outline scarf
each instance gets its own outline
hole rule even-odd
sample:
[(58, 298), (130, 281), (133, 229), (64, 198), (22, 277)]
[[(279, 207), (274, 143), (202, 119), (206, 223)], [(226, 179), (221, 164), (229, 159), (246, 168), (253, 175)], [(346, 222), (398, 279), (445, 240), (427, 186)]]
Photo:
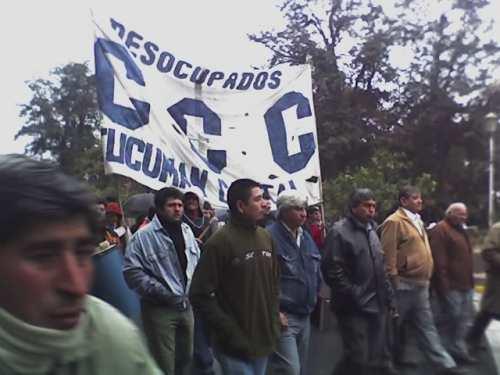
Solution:
[(92, 349), (91, 338), (92, 334), (91, 323), (87, 314), (82, 315), (80, 323), (76, 328), (66, 331), (44, 328), (31, 325), (13, 316), (5, 310), (0, 308), (0, 370), (5, 366), (15, 374), (56, 374), (59, 367), (76, 361), (89, 355)]
[(158, 218), (163, 227), (167, 232), (170, 238), (173, 242), (175, 247), (182, 273), (183, 277), (184, 285), (188, 284), (187, 283), (186, 268), (187, 270), (187, 257), (185, 252), (186, 248), (182, 227), (182, 222), (170, 221), (158, 214)]

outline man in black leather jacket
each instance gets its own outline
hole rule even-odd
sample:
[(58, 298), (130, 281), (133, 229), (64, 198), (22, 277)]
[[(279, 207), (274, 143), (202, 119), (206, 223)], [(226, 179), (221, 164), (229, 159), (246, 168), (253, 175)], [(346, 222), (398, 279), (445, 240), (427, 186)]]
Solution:
[(343, 343), (343, 357), (334, 371), (335, 375), (350, 374), (370, 374), (374, 373), (393, 374), (394, 368), (387, 349), (386, 328), (389, 313), (395, 316), (396, 312), (392, 302), (393, 296), (392, 288), (385, 273), (383, 251), (376, 231), (376, 225), (373, 219), (376, 207), (374, 195), (370, 189), (356, 189), (351, 195), (349, 203), (349, 211), (346, 217), (334, 224), (326, 239), (322, 268), (325, 281), (332, 289), (332, 308), (336, 314)]

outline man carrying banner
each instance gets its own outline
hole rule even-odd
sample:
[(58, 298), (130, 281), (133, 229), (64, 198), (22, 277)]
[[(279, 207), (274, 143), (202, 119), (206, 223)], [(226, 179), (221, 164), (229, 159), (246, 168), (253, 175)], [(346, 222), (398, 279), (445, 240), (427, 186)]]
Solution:
[(256, 224), (263, 217), (264, 205), (261, 188), (257, 182), (249, 179), (240, 179), (233, 182), (227, 191), (227, 200), (231, 215), (229, 222), (217, 232), (206, 242), (200, 261), (194, 274), (190, 297), (194, 307), (204, 318), (215, 339), (214, 343), (217, 357), (225, 375), (241, 374), (246, 375), (264, 375), (269, 355), (276, 349), (276, 342), (280, 332), (278, 298), (279, 271), (273, 242), (270, 233)]
[(156, 192), (154, 200), (157, 215), (153, 218), (152, 222), (135, 233), (127, 248), (124, 264), (124, 274), (129, 287), (137, 292), (141, 297), (141, 310), (145, 333), (152, 352), (160, 367), (167, 374), (188, 375), (193, 353), (193, 338), (194, 322), (192, 310), (187, 297), (192, 275), (199, 259), (200, 251), (192, 231), (187, 224), (182, 222), (183, 208), (183, 194), (175, 188), (167, 187)]
[(0, 218), (0, 375), (29, 374), (69, 374), (116, 375), (161, 374), (143, 344), (139, 332), (127, 319), (106, 303), (88, 295), (93, 273), (92, 257), (99, 237), (99, 226), (94, 197), (80, 183), (56, 170), (50, 165), (15, 155), (0, 156), (0, 199), (1, 203)]

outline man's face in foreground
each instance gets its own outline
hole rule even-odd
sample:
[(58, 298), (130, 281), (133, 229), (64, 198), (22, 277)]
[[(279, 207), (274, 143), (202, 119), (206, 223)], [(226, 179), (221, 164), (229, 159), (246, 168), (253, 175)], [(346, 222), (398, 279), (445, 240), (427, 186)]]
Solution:
[(76, 327), (83, 313), (85, 296), (89, 290), (93, 273), (92, 255), (94, 251), (94, 245), (88, 225), (83, 219), (74, 218), (66, 221), (42, 222), (32, 226), (18, 238), (5, 244), (0, 244), (0, 306), (16, 317), (32, 325), (59, 330), (67, 330)]

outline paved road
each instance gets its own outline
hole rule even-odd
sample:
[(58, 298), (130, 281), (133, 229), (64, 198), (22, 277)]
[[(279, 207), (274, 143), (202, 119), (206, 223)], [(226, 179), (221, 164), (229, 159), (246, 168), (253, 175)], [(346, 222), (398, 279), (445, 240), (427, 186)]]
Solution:
[[(314, 329), (311, 342), (310, 355), (311, 359), (307, 375), (331, 375), (335, 365), (342, 355), (342, 344), (336, 328), (336, 322), (332, 316), (330, 328), (320, 332), (317, 328)], [(480, 353), (478, 365), (469, 367), (468, 375), (498, 375), (496, 366), (492, 355), (491, 348)], [(431, 375), (435, 374), (435, 370), (432, 365), (428, 364), (425, 359), (416, 347), (411, 351), (415, 353), (415, 358), (419, 364), (415, 369), (408, 368), (401, 370), (400, 375)]]

